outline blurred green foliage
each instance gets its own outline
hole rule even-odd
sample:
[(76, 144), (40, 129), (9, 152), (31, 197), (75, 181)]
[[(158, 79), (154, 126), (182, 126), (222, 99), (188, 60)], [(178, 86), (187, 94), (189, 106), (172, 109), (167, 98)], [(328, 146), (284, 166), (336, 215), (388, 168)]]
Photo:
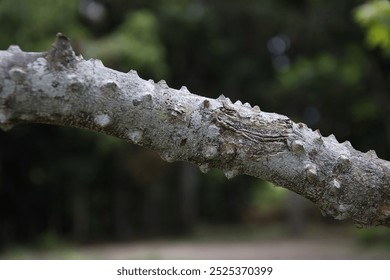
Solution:
[[(363, 151), (375, 149), (381, 158), (390, 159), (390, 112), (389, 10), (387, 1), (372, 1), (365, 4), (357, 0), (269, 0), (253, 1), (131, 0), (59, 0), (1, 0), (0, 5), (0, 48), (5, 49), (11, 44), (17, 44), (26, 51), (44, 51), (49, 48), (57, 32), (62, 32), (71, 38), (76, 52), (91, 57), (102, 59), (105, 65), (126, 72), (133, 68), (145, 79), (166, 79), (171, 87), (187, 86), (191, 92), (213, 97), (223, 94), (232, 99), (259, 105), (265, 111), (273, 111), (287, 115), (295, 121), (303, 121), (314, 129), (319, 128), (324, 136), (334, 132), (339, 141), (350, 140), (355, 147)], [(216, 170), (203, 174), (180, 163), (166, 164), (154, 153), (106, 136), (80, 130), (37, 125), (21, 125), (6, 133), (0, 131), (0, 247), (23, 242), (35, 242), (44, 246), (53, 246), (62, 238), (84, 241), (133, 239), (188, 232), (196, 223), (233, 224), (259, 224), (267, 220), (280, 222), (286, 217), (286, 192), (259, 180), (245, 176), (226, 181), (222, 172)], [(194, 188), (189, 182), (198, 182)]]
[(98, 41), (94, 40), (83, 44), (83, 52), (89, 57), (95, 58), (98, 57), (104, 61), (107, 61), (109, 66), (122, 71), (129, 71), (129, 66), (149, 76), (153, 75), (157, 79), (167, 79), (168, 75), (167, 66), (165, 62), (164, 52), (164, 48), (158, 34), (158, 23), (154, 14), (147, 10), (139, 10), (126, 14), (124, 21), (116, 30)]
[(388, 228), (383, 227), (380, 227), (376, 228), (356, 230), (355, 233), (357, 236), (357, 240), (359, 245), (367, 247), (376, 247), (390, 249), (390, 236)]
[(390, 2), (386, 0), (374, 0), (360, 6), (354, 10), (354, 15), (358, 23), (362, 25), (366, 30), (366, 41), (369, 46), (373, 48), (378, 47), (382, 49), (384, 53), (388, 56), (390, 55)]
[[(279, 78), (282, 86), (287, 90), (305, 87), (318, 82), (318, 80), (326, 80), (330, 82), (343, 83), (347, 86), (352, 86), (358, 83), (362, 78), (364, 67), (364, 57), (361, 50), (356, 46), (352, 46), (347, 49), (345, 54), (341, 54), (339, 58), (329, 53), (321, 53), (313, 57), (298, 57), (294, 63), (287, 69), (280, 71)], [(339, 75), (334, 75), (335, 71), (339, 73)]]
[(52, 35), (60, 31), (76, 39), (86, 36), (87, 31), (78, 20), (78, 15), (77, 10), (79, 1), (75, 0), (60, 0), (56, 1), (46, 0), (38, 0), (34, 1), (24, 0), (0, 1), (0, 33), (1, 35), (0, 48), (5, 49), (11, 44), (19, 45), (23, 48), (29, 51), (42, 51), (47, 49), (49, 45), (53, 42)]
[(265, 181), (258, 181), (255, 188), (254, 188), (250, 203), (250, 204), (260, 216), (266, 217), (275, 213), (275, 211), (286, 210), (282, 208), (286, 205), (286, 198), (287, 190), (283, 188), (274, 186), (272, 183)]

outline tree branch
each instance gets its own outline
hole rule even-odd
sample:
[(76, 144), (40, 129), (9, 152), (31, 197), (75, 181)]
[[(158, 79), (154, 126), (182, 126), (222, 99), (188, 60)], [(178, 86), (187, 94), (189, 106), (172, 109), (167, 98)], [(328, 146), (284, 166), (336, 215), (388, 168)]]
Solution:
[(22, 52), (18, 46), (11, 46), (5, 51), (0, 51), (0, 126), (5, 130), (20, 122), (46, 123), (84, 128), (115, 136), (156, 151), (168, 162), (180, 160), (192, 162), (199, 166), (203, 173), (212, 168), (222, 169), (228, 179), (240, 174), (245, 174), (264, 179), (285, 187), (315, 202), (323, 213), (338, 219), (351, 218), (355, 224), (362, 226), (381, 225), (390, 226), (390, 162), (379, 159), (373, 151), (362, 153), (354, 149), (348, 141), (340, 144), (333, 135), (324, 138), (318, 130), (314, 132), (302, 123), (295, 123), (285, 116), (273, 113), (262, 112), (259, 107), (238, 101), (233, 104), (228, 97), (221, 96), (216, 100), (192, 94), (184, 86), (179, 90), (169, 88), (165, 81), (142, 80), (134, 70), (124, 74), (105, 67), (100, 60), (91, 59), (86, 61), (80, 56), (75, 56), (69, 41), (64, 35), (58, 34), (57, 39), (51, 50), (43, 53)]

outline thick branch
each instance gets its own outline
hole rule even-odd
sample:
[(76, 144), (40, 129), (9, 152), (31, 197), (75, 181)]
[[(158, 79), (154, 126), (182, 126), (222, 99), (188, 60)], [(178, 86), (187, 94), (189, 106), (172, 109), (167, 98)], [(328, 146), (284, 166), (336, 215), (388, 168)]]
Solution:
[(258, 106), (251, 107), (248, 103), (243, 104), (239, 101), (232, 103), (229, 98), (221, 96), (216, 100), (192, 94), (184, 86), (179, 90), (169, 88), (164, 81), (156, 82), (141, 79), (134, 70), (124, 74), (105, 67), (100, 61), (92, 59), (87, 61), (75, 55), (67, 38), (60, 34), (52, 49), (46, 53), (30, 53), (21, 51), (18, 47), (12, 46), (6, 51), (0, 51), (0, 125), (4, 130), (20, 122), (37, 122), (85, 128), (112, 135), (155, 150), (168, 162), (182, 160), (197, 164), (203, 173), (212, 168), (221, 168), (229, 179), (239, 174), (246, 174), (267, 180), (287, 188), (311, 200), (319, 206), (323, 213), (341, 220), (349, 217), (360, 226), (381, 225), (390, 226), (390, 163), (378, 158), (373, 150), (363, 154), (355, 150), (349, 142), (338, 143), (334, 136), (323, 137), (318, 130), (314, 132), (305, 125), (295, 123), (285, 116), (272, 113), (261, 112)]

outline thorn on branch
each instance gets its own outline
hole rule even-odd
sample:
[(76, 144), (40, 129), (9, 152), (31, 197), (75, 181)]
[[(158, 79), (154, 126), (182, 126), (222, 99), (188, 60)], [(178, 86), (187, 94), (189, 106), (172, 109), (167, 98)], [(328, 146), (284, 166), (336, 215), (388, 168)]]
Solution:
[(162, 152), (160, 155), (161, 158), (165, 161), (169, 163), (171, 163), (175, 161), (176, 161), (176, 160), (175, 156), (168, 151), (164, 151), (166, 152)]
[(97, 125), (101, 127), (105, 127), (109, 124), (111, 123), (111, 119), (109, 115), (105, 114), (100, 114), (95, 116), (94, 121), (96, 124)]
[(239, 171), (235, 169), (231, 169), (233, 170), (224, 170), (224, 174), (227, 179), (231, 179), (237, 176), (238, 174), (239, 176)]
[(256, 105), (253, 107), (253, 111), (257, 113), (260, 113), (261, 111), (259, 106), (257, 105)]
[(293, 154), (300, 155), (304, 154), (305, 151), (304, 144), (302, 141), (298, 140), (294, 140), (291, 144), (290, 142), (290, 146), (291, 150), (295, 153)]
[(134, 130), (130, 130), (127, 135), (130, 140), (134, 143), (137, 144), (141, 142), (143, 138), (143, 132), (140, 130), (136, 129)]
[(306, 177), (308, 180), (309, 181), (314, 181), (317, 177), (317, 167), (313, 164), (311, 163), (309, 163), (305, 165), (305, 171)]
[(203, 109), (209, 109), (210, 105), (210, 101), (205, 99), (203, 102)]
[(12, 53), (21, 53), (22, 51), (20, 47), (16, 45), (10, 45), (8, 49), (7, 50)]
[(25, 78), (26, 77), (26, 73), (21, 67), (15, 66), (11, 68), (9, 72), (9, 76), (10, 76), (12, 80), (18, 83), (22, 82)]
[(350, 159), (345, 155), (340, 155), (338, 159), (335, 167), (335, 171), (338, 173), (345, 173), (350, 169), (352, 164)]
[(166, 82), (165, 80), (160, 80), (157, 84), (163, 89), (168, 89), (169, 87)]
[(203, 150), (202, 152), (203, 156), (207, 159), (211, 159), (216, 157), (218, 154), (218, 147), (213, 145), (207, 145)]
[(66, 36), (61, 33), (57, 33), (56, 37), (57, 37), (55, 42), (52, 46), (52, 48), (48, 53), (48, 57), (47, 57), (49, 64), (58, 70), (72, 66), (76, 58), (75, 54), (69, 40)]
[(5, 108), (0, 107), (0, 129), (4, 130), (2, 131), (7, 131), (11, 129), (13, 126), (9, 121), (9, 115), (10, 115)]
[(115, 93), (118, 87), (117, 83), (115, 81), (111, 80), (105, 80), (100, 87), (100, 89), (102, 93), (107, 95)]
[(182, 91), (186, 93), (190, 93), (190, 92), (186, 86), (182, 86), (180, 89), (180, 91)]
[(201, 172), (205, 174), (209, 171), (210, 171), (210, 169), (209, 164), (206, 163), (204, 164), (199, 165), (199, 168)]
[(139, 76), (136, 70), (130, 69), (132, 70), (129, 70), (128, 74), (133, 75), (137, 77), (139, 77)]

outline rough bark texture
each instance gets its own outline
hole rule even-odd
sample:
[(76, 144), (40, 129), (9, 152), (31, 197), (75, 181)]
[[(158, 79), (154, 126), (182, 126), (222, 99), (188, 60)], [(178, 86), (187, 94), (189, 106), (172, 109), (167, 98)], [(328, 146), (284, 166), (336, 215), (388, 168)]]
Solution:
[(262, 112), (259, 107), (238, 101), (233, 104), (228, 97), (221, 96), (216, 100), (192, 94), (184, 86), (179, 90), (169, 88), (164, 81), (142, 80), (133, 69), (128, 73), (121, 73), (105, 67), (100, 60), (91, 59), (86, 61), (80, 55), (76, 57), (66, 36), (59, 34), (50, 52), (38, 53), (23, 52), (18, 46), (10, 46), (8, 50), (0, 52), (0, 126), (5, 130), (20, 122), (46, 123), (84, 128), (115, 136), (152, 149), (159, 153), (163, 159), (169, 162), (180, 160), (195, 163), (205, 173), (211, 168), (221, 168), (228, 179), (240, 174), (246, 174), (267, 180), (296, 192), (316, 203), (323, 213), (338, 219), (350, 218), (359, 226), (384, 225), (390, 226), (390, 162), (379, 159), (373, 151), (362, 153), (354, 149), (349, 142), (339, 143), (334, 136), (324, 137), (317, 131), (313, 131), (301, 123), (295, 123), (285, 116), (273, 113)]

